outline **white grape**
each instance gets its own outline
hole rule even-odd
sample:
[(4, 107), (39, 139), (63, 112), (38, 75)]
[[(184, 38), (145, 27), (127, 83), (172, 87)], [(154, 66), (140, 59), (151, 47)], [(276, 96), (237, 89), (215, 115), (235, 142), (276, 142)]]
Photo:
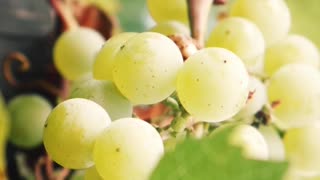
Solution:
[(112, 122), (108, 128), (100, 135), (96, 141), (93, 155), (97, 170), (103, 179), (121, 180), (147, 180), (163, 154), (164, 149), (162, 140), (158, 132), (148, 123), (142, 120), (133, 118), (124, 118)]
[(88, 168), (94, 165), (92, 154), (94, 143), (96, 139), (111, 122), (109, 116), (103, 108), (94, 102), (86, 99), (79, 98), (75, 98), (64, 101), (54, 108), (50, 114), (45, 124), (43, 140), (44, 140), (44, 145), (50, 157), (56, 162), (64, 167), (74, 169), (79, 169)]
[(320, 73), (316, 68), (309, 65), (303, 64), (289, 64), (284, 66), (277, 71), (273, 75), (269, 81), (267, 87), (268, 101), (271, 105), (274, 104), (274, 106), (271, 113), (272, 113), (274, 122), (279, 128), (283, 129), (287, 129), (291, 128), (304, 126), (310, 124), (314, 122), (319, 122), (320, 118)]
[(122, 94), (134, 104), (153, 104), (162, 101), (173, 93), (175, 89), (176, 78), (179, 70), (183, 64), (182, 56), (179, 49), (172, 40), (162, 34), (151, 32), (144, 32), (146, 33), (141, 33), (131, 38), (122, 46), (120, 51), (117, 54), (114, 63), (113, 74), (113, 78), (116, 86)]
[(200, 120), (205, 121), (216, 122), (226, 120), (235, 115), (244, 106), (248, 96), (248, 88), (249, 76), (243, 63), (237, 56), (230, 51), (222, 48), (206, 48), (197, 52), (188, 58), (183, 67), (179, 73), (177, 81), (177, 94), (183, 106), (191, 115)]

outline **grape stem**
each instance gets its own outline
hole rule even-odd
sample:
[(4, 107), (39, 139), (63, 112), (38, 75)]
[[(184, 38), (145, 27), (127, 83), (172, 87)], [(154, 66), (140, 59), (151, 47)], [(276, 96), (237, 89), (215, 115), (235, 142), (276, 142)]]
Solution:
[(196, 41), (199, 48), (203, 48), (204, 47), (205, 35), (207, 27), (208, 16), (213, 0), (187, 0), (188, 11), (189, 23), (191, 31), (191, 35)]
[(215, 5), (223, 5), (227, 3), (227, 0), (214, 0), (213, 3)]
[(52, 6), (55, 11), (61, 19), (63, 23), (64, 29), (64, 31), (70, 30), (78, 27), (79, 26), (75, 18), (71, 12), (71, 8), (65, 3), (61, 0), (50, 0)]

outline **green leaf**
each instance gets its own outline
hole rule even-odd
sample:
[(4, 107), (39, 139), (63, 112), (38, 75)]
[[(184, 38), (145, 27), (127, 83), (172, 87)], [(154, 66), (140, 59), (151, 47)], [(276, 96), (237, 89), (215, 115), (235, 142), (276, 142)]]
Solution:
[(229, 145), (228, 140), (229, 135), (234, 127), (233, 125), (218, 132), (213, 136), (199, 140), (188, 139), (176, 147), (175, 151), (165, 154), (149, 180), (272, 180), (281, 180), (288, 167), (287, 162), (279, 162), (261, 161), (245, 159), (242, 155), (240, 148)]

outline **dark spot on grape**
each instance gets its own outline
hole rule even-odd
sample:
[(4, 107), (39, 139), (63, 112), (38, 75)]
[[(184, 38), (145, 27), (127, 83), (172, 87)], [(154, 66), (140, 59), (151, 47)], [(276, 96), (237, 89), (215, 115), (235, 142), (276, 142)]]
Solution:
[(227, 63), (227, 60), (225, 60), (222, 62)]
[(226, 30), (225, 33), (227, 35), (231, 34), (230, 33), (230, 30)]
[(200, 63), (203, 64), (205, 64), (201, 61)]
[(271, 102), (271, 106), (273, 109), (277, 107), (281, 104), (281, 101), (280, 100), (276, 100)]
[(45, 123), (44, 127), (46, 128), (48, 125), (48, 123)]
[(154, 74), (153, 76), (152, 74), (152, 78), (155, 78)]
[(120, 152), (120, 148), (116, 148), (116, 152)]
[(208, 104), (208, 107), (212, 106), (210, 105), (212, 104)]
[(196, 78), (196, 81), (199, 82), (200, 81), (199, 78)]
[(125, 46), (126, 45), (122, 45), (120, 48), (121, 51)]
[(156, 86), (151, 86), (152, 89), (156, 88), (154, 87)]

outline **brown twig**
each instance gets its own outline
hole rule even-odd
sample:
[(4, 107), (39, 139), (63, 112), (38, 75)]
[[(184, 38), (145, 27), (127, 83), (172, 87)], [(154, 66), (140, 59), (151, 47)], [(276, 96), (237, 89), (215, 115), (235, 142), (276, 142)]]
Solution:
[(187, 0), (188, 7), (189, 23), (192, 37), (194, 38), (199, 46), (202, 47), (204, 46), (205, 36), (207, 25), (208, 17), (211, 6), (213, 2), (213, 0)]
[(64, 30), (69, 30), (78, 27), (78, 24), (76, 20), (72, 14), (70, 10), (71, 10), (70, 7), (68, 7), (66, 3), (65, 3), (61, 0), (50, 0), (52, 6), (55, 11), (61, 19), (64, 26)]

